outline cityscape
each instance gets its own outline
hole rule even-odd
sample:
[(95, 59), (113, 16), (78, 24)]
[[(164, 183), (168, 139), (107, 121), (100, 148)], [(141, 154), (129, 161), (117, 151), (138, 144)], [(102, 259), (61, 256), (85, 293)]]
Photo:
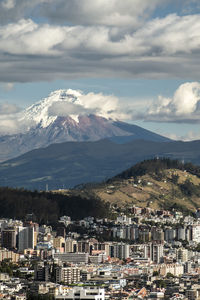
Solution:
[(1, 231), (0, 269), (1, 287), (1, 297), (7, 299), (26, 299), (28, 293), (30, 299), (35, 299), (34, 295), (47, 296), (43, 299), (188, 299), (197, 299), (200, 291), (199, 275), (200, 269), (200, 209), (192, 215), (184, 215), (179, 211), (154, 210), (149, 208), (142, 208), (133, 206), (128, 208), (128, 214), (121, 213), (117, 214), (115, 219), (87, 217), (81, 220), (74, 221), (68, 216), (62, 216), (58, 222), (58, 227), (54, 230), (46, 224), (40, 225), (33, 221), (34, 217), (32, 213), (26, 216), (26, 221), (7, 219), (0, 219)]
[(153, 299), (174, 300), (200, 300), (200, 70), (199, 66), (200, 50), (200, 0), (0, 0), (0, 300), (147, 300)]

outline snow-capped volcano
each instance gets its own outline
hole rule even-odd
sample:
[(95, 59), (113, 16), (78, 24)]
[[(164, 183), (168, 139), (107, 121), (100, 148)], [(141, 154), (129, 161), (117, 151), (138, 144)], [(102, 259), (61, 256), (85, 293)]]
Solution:
[[(74, 90), (69, 89), (67, 90), (57, 90), (53, 92), (46, 98), (36, 103), (29, 107), (24, 111), (22, 119), (26, 120), (27, 119), (34, 122), (37, 125), (39, 125), (44, 128), (49, 126), (51, 124), (56, 120), (58, 116), (52, 114), (51, 111), (52, 107), (56, 104), (60, 104), (61, 103), (67, 106), (67, 104), (80, 105), (80, 101), (79, 97), (81, 97), (82, 93)], [(69, 111), (69, 116), (76, 119), (77, 121), (77, 116), (70, 115)]]
[(75, 122), (79, 123), (80, 116), (94, 114), (103, 117), (107, 119), (116, 119), (117, 105), (117, 99), (112, 96), (105, 96), (101, 94), (97, 94), (91, 93), (85, 95), (81, 91), (77, 90), (68, 89), (66, 90), (57, 90), (53, 92), (47, 97), (27, 108), (23, 113), (21, 119), (23, 123), (27, 121), (27, 123), (44, 128), (46, 128), (52, 124), (60, 117), (65, 117), (73, 119)]
[[(38, 148), (46, 147), (51, 144), (71, 141), (75, 142), (90, 141), (94, 141), (106, 138), (112, 138), (119, 139), (120, 136), (126, 141), (133, 139), (140, 139), (156, 141), (165, 141), (165, 138), (150, 132), (139, 127), (118, 121), (122, 115), (118, 107), (117, 98), (113, 96), (106, 96), (102, 94), (97, 94), (91, 93), (85, 94), (79, 91), (69, 89), (67, 90), (59, 90), (52, 92), (49, 96), (34, 104), (25, 110), (19, 113), (18, 119), (19, 129), (17, 134), (2, 136), (0, 138), (0, 161), (6, 160), (20, 155), (31, 150)], [(20, 123), (23, 131), (20, 131)]]

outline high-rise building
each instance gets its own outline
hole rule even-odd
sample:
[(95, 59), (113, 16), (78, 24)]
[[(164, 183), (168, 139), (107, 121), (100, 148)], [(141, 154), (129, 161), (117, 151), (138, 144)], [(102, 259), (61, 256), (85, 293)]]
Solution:
[(152, 227), (151, 231), (151, 235), (152, 241), (154, 241), (158, 243), (163, 243), (164, 241), (164, 233), (162, 229), (156, 227)]
[(15, 249), (16, 247), (16, 231), (13, 229), (6, 229), (1, 232), (1, 246), (10, 250)]
[(155, 264), (160, 263), (161, 259), (163, 256), (163, 246), (164, 245), (160, 244), (149, 243), (144, 246), (144, 257), (146, 258), (150, 258), (152, 262), (157, 263)]
[(168, 227), (166, 229), (165, 227), (164, 234), (164, 240), (168, 242), (172, 242), (175, 238), (176, 237), (176, 233), (175, 229)]
[(19, 227), (18, 230), (18, 249), (21, 253), (22, 252), (26, 249), (30, 249), (28, 248), (34, 249), (35, 244), (35, 240), (34, 227)]
[(109, 247), (109, 256), (111, 257), (115, 257), (121, 259), (127, 259), (130, 255), (130, 246), (128, 244), (122, 243), (112, 243)]
[(51, 276), (50, 266), (44, 262), (40, 261), (42, 262), (37, 263), (35, 266), (34, 270), (34, 274), (35, 280), (40, 281), (49, 281)]
[(187, 262), (188, 260), (188, 250), (183, 248), (179, 248), (178, 250), (177, 248), (176, 255), (176, 260), (179, 262)]
[(178, 227), (177, 230), (177, 235), (176, 235), (178, 240), (185, 240), (186, 238), (186, 228), (184, 227)]

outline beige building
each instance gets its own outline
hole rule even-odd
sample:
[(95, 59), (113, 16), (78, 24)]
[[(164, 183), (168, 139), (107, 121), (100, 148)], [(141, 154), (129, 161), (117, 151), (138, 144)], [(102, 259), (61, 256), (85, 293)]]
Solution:
[(3, 261), (5, 259), (11, 259), (12, 262), (18, 262), (20, 258), (20, 254), (16, 253), (12, 251), (4, 250), (0, 250), (0, 261)]
[(59, 237), (55, 237), (53, 240), (53, 244), (54, 248), (58, 249), (60, 252), (65, 252), (65, 248), (66, 246), (65, 242), (65, 238), (61, 236), (57, 236)]
[(159, 267), (159, 269), (160, 275), (165, 276), (169, 273), (170, 273), (175, 276), (179, 276), (183, 274), (184, 273), (184, 269), (183, 265), (176, 263), (172, 263), (174, 264), (161, 264)]

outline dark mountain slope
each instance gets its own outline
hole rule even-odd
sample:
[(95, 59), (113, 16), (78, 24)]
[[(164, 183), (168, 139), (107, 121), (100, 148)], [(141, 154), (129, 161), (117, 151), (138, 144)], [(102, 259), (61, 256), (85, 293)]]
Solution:
[(166, 142), (171, 140), (167, 138), (140, 127), (136, 125), (130, 124), (123, 122), (118, 121), (113, 123), (114, 125), (124, 131), (131, 133), (130, 135), (124, 136), (114, 136), (109, 139), (113, 141), (113, 142), (120, 143), (126, 143), (135, 140), (142, 140), (158, 142)]
[(52, 145), (45, 148), (31, 151), (19, 157), (0, 164), (0, 186), (25, 187), (31, 189), (35, 189), (44, 190), (47, 183), (50, 189), (56, 189), (64, 187), (72, 187), (78, 184), (89, 182), (100, 182), (119, 173), (140, 161), (158, 156), (163, 157), (176, 158), (182, 160), (189, 161), (195, 164), (200, 164), (200, 141), (186, 142), (167, 142), (135, 141), (125, 144), (117, 144), (107, 140), (103, 140), (95, 142), (70, 142)]

